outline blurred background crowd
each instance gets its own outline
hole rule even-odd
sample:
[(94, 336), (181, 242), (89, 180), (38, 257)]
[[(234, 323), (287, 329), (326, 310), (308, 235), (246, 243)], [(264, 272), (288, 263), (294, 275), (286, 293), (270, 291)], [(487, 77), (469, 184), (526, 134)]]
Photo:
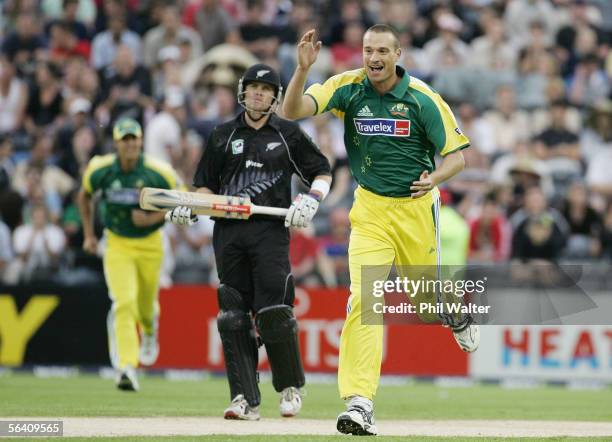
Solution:
[[(144, 152), (172, 163), (188, 185), (213, 127), (232, 118), (238, 110), (235, 93), (238, 79), (248, 66), (260, 60), (278, 69), (285, 86), (295, 67), (295, 44), (303, 32), (315, 27), (324, 45), (308, 81), (321, 82), (335, 73), (361, 67), (361, 40), (365, 29), (377, 22), (392, 24), (401, 35), (402, 64), (410, 74), (429, 82), (449, 103), (472, 144), (465, 152), (467, 169), (442, 190), (444, 206), (441, 212), (443, 264), (550, 261), (612, 263), (612, 51), (612, 0), (181, 0), (4, 0), (0, 5), (0, 274), (6, 283), (53, 279), (69, 285), (101, 280), (101, 261), (81, 251), (83, 235), (75, 198), (84, 168), (91, 156), (113, 151), (110, 128), (119, 117), (130, 116), (144, 124)], [(342, 136), (342, 124), (327, 115), (301, 121), (304, 130), (315, 140), (332, 165), (334, 184), (311, 228), (292, 232), (290, 257), (297, 283), (307, 285), (343, 286), (348, 284), (347, 246), (350, 229), (348, 214), (355, 185), (349, 171)], [(216, 274), (211, 246), (212, 221), (203, 217), (194, 228), (165, 227), (167, 251), (163, 284), (215, 282)]]

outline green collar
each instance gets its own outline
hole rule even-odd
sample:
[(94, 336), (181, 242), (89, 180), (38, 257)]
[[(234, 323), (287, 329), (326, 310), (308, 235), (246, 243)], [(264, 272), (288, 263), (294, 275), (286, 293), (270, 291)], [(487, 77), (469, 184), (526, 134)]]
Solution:
[(141, 152), (138, 159), (136, 167), (131, 171), (126, 172), (122, 169), (120, 163), (119, 156), (117, 153), (113, 164), (113, 168), (116, 172), (125, 174), (130, 173), (143, 167), (144, 161), (144, 154)]
[[(399, 99), (403, 97), (407, 90), (410, 82), (410, 77), (408, 73), (400, 66), (396, 64), (396, 74), (400, 77), (400, 81), (389, 91), (384, 95), (390, 94)], [(366, 87), (376, 94), (378, 94), (377, 90), (372, 86), (367, 75), (364, 83)]]

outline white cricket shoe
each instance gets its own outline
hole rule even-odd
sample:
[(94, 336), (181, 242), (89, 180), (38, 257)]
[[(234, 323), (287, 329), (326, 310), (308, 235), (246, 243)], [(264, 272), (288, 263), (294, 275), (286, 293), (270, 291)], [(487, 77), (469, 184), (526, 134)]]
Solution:
[(140, 345), (139, 360), (142, 365), (148, 366), (153, 365), (156, 361), (158, 357), (159, 353), (159, 345), (156, 332), (151, 335), (142, 332)]
[(377, 430), (374, 418), (373, 405), (372, 401), (366, 398), (359, 396), (354, 396), (347, 402), (347, 410), (339, 415), (337, 419), (337, 429), (340, 433), (364, 436), (367, 435), (377, 435)]
[(480, 329), (479, 325), (475, 324), (471, 324), (459, 330), (453, 330), (453, 335), (460, 348), (464, 351), (470, 353), (475, 351), (478, 349), (480, 341)]
[(123, 370), (119, 370), (117, 376), (116, 385), (119, 390), (126, 391), (133, 391), (135, 392), (139, 390), (139, 386), (136, 371), (132, 366), (126, 366)]
[(224, 419), (241, 420), (260, 420), (259, 408), (250, 406), (247, 401), (242, 394), (238, 394), (232, 401), (229, 407), (225, 409), (224, 414)]
[(281, 392), (280, 407), (280, 413), (282, 417), (293, 417), (297, 415), (301, 409), (302, 405), (302, 400), (300, 391), (295, 387), (287, 387)]

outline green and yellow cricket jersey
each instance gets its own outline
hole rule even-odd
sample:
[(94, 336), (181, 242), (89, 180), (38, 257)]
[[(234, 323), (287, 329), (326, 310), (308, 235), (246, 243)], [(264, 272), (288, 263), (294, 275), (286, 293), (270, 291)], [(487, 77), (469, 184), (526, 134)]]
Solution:
[(139, 196), (141, 187), (154, 187), (168, 189), (174, 189), (178, 187), (179, 181), (176, 173), (170, 165), (142, 154), (135, 169), (126, 173), (122, 170), (116, 153), (102, 156), (96, 156), (91, 159), (83, 176), (82, 185), (87, 194), (92, 194), (99, 190), (102, 192), (102, 201), (105, 205), (104, 218), (104, 225), (112, 232), (121, 236), (133, 238), (145, 237), (162, 226), (164, 222), (146, 227), (138, 227), (133, 224), (131, 213), (133, 209), (139, 208)]
[(393, 89), (381, 96), (371, 85), (363, 68), (345, 72), (330, 78), (325, 83), (312, 85), (305, 93), (313, 98), (317, 107), (316, 114), (330, 111), (344, 121), (345, 131), (344, 139), (351, 171), (359, 185), (370, 191), (383, 196), (403, 197), (411, 195), (410, 186), (424, 170), (433, 171), (435, 167), (434, 157), (436, 153), (443, 155), (468, 147), (470, 141), (460, 130), (450, 109), (439, 94), (422, 81), (407, 74), (403, 68), (396, 66), (397, 74), (402, 78)]

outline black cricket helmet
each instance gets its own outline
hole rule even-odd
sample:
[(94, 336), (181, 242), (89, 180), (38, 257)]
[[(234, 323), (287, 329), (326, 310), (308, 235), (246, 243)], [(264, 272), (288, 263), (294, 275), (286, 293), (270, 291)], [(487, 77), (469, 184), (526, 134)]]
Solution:
[(238, 102), (242, 107), (246, 109), (245, 98), (246, 87), (249, 83), (256, 82), (266, 83), (274, 87), (275, 91), (274, 100), (268, 110), (260, 113), (266, 115), (274, 112), (281, 100), (283, 90), (278, 73), (271, 67), (262, 63), (253, 65), (247, 69), (242, 77), (240, 78), (238, 86)]

